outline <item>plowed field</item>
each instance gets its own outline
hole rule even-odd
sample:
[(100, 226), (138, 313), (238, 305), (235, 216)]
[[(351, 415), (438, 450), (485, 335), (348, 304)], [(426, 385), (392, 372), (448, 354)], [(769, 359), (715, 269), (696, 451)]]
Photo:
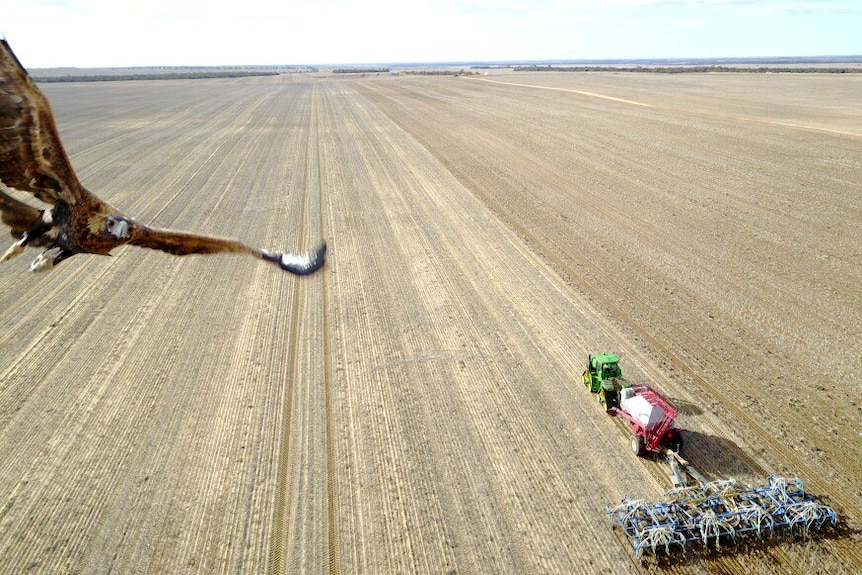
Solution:
[(799, 477), (843, 515), (851, 533), (815, 541), (786, 541), (722, 556), (687, 556), (661, 570), (673, 574), (856, 573), (862, 571), (862, 161), (862, 77), (829, 75), (502, 74), (478, 77), (280, 78), (45, 85), (65, 143), (84, 185), (124, 211), (154, 225), (236, 236), (261, 247), (301, 250), (327, 239), (330, 259), (321, 274), (299, 279), (247, 257), (178, 257), (126, 247), (112, 257), (76, 256), (45, 276), (25, 271), (34, 250), (0, 268), (3, 331), (0, 336), (0, 570), (4, 573), (439, 573), (548, 574), (645, 573), (605, 519), (605, 507), (625, 496), (653, 498), (670, 485), (661, 464), (631, 454), (627, 436), (579, 382), (589, 352), (620, 352), (628, 377), (652, 382), (676, 403), (686, 435), (685, 455), (708, 477), (761, 482), (769, 472)]

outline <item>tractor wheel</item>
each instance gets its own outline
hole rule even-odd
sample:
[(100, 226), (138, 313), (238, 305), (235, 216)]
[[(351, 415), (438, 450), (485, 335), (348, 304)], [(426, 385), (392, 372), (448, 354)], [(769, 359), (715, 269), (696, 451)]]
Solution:
[(632, 435), (631, 442), (631, 447), (633, 452), (636, 456), (640, 456), (644, 455), (645, 451), (645, 444), (643, 436)]

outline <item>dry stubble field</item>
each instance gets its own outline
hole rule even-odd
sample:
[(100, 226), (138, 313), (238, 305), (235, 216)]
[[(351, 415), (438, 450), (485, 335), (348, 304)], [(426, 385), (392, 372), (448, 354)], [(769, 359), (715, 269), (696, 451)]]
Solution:
[(686, 556), (663, 573), (858, 573), (862, 568), (862, 384), (862, 77), (827, 75), (640, 75), (543, 73), (457, 78), (275, 78), (46, 85), (65, 143), (85, 185), (131, 215), (156, 224), (240, 237), (265, 247), (302, 249), (325, 237), (331, 257), (323, 273), (300, 280), (247, 257), (172, 257), (129, 247), (112, 258), (79, 255), (48, 275), (30, 275), (25, 257), (3, 265), (0, 388), (0, 564), (4, 573), (558, 573), (643, 573), (605, 521), (604, 508), (625, 496), (654, 497), (669, 485), (660, 465), (631, 455), (626, 436), (579, 383), (588, 352), (618, 350), (630, 377), (650, 380), (675, 401), (688, 432), (685, 453), (708, 477), (761, 481), (768, 472), (798, 475), (845, 516), (852, 533), (814, 542), (787, 542), (719, 557)]

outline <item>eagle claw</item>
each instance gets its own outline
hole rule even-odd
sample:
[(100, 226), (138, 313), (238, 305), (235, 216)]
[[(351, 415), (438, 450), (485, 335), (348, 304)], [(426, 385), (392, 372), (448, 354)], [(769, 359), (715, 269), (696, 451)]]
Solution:
[(0, 259), (0, 263), (9, 260), (10, 260), (19, 255), (25, 250), (24, 240), (19, 240), (9, 247)]
[[(61, 251), (59, 248), (51, 248), (38, 255), (31, 263), (29, 267), (30, 271), (36, 273), (49, 271), (53, 269), (57, 261)], [(57, 253), (52, 254), (52, 250)]]

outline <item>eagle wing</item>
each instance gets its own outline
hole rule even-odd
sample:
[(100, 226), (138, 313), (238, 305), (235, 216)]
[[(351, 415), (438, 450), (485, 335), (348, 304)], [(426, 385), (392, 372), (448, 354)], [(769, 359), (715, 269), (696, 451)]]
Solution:
[(179, 256), (194, 254), (236, 253), (247, 254), (278, 265), (282, 269), (296, 275), (309, 275), (321, 268), (325, 261), (326, 243), (322, 244), (312, 252), (298, 254), (275, 252), (251, 247), (235, 239), (208, 235), (148, 227), (137, 224), (128, 244), (162, 251)]
[[(324, 265), (326, 245), (322, 244), (313, 252), (305, 254), (272, 252), (251, 247), (233, 239), (151, 228), (124, 217), (110, 218), (105, 216), (123, 216), (120, 212), (84, 188), (78, 180), (60, 140), (48, 102), (12, 51), (5, 39), (0, 38), (0, 218), (19, 238), (41, 219), (41, 211), (11, 196), (8, 188), (31, 194), (47, 204), (59, 204), (52, 213), (65, 203), (72, 207), (73, 215), (72, 228), (81, 231), (78, 248), (90, 241), (89, 249), (71, 250), (107, 254), (114, 246), (124, 243), (160, 250), (176, 255), (224, 253), (228, 252), (249, 254), (277, 265), (282, 269), (298, 275), (309, 275)], [(101, 225), (108, 220), (115, 225), (119, 222), (123, 231), (118, 233), (110, 229), (103, 235)], [(24, 249), (23, 239), (12, 248), (3, 258), (8, 259)], [(54, 259), (50, 266), (39, 264), (39, 269), (53, 267), (60, 259)], [(123, 235), (130, 225), (132, 230), (130, 239)], [(94, 247), (91, 242), (98, 237), (101, 242)]]
[(11, 188), (31, 193), (41, 201), (52, 204), (61, 199), (72, 205), (80, 202), (91, 203), (102, 203), (98, 198), (86, 191), (80, 183), (75, 174), (60, 140), (50, 107), (47, 100), (13, 53), (5, 39), (0, 39), (0, 182)]
[(11, 232), (14, 237), (18, 238), (22, 237), (23, 233), (31, 229), (39, 220), (41, 216), (40, 210), (22, 202), (6, 193), (8, 189), (0, 182), (0, 220), (9, 227)]

